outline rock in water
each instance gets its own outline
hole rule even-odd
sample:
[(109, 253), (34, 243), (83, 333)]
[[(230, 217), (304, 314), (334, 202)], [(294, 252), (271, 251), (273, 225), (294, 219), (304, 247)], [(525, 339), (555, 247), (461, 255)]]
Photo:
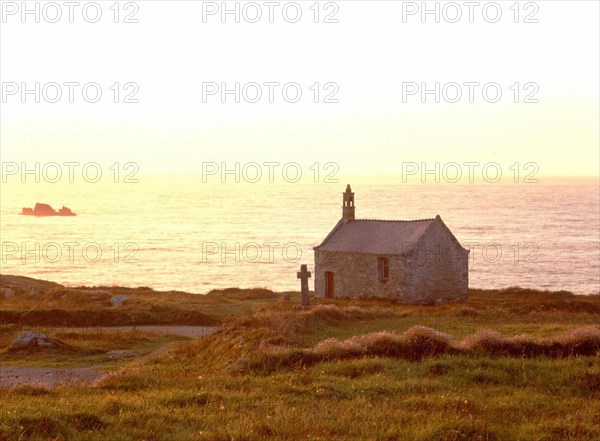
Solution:
[(64, 206), (60, 210), (55, 210), (48, 204), (41, 203), (37, 203), (33, 209), (26, 207), (23, 208), (21, 213), (22, 215), (37, 216), (75, 216), (76, 214), (72, 212), (69, 208)]
[(39, 348), (51, 348), (66, 347), (65, 344), (57, 340), (52, 339), (49, 337), (47, 335), (35, 332), (24, 332), (15, 339), (12, 344), (11, 349), (15, 351), (32, 349)]
[(35, 216), (52, 216), (56, 214), (55, 210), (48, 204), (40, 203), (36, 203), (35, 208), (34, 206), (33, 212)]
[(127, 295), (116, 295), (112, 297), (111, 296), (110, 301), (111, 305), (114, 307), (120, 306), (125, 302), (129, 300), (129, 296)]

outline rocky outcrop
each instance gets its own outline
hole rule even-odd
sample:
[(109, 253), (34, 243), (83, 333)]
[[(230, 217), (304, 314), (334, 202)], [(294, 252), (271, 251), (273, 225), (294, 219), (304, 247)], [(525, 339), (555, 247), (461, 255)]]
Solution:
[(113, 307), (117, 307), (122, 305), (125, 302), (129, 300), (129, 296), (127, 295), (116, 295), (110, 298), (110, 302)]
[(13, 296), (15, 293), (15, 291), (11, 288), (0, 288), (0, 292), (2, 297), (6, 299), (13, 297)]
[(45, 348), (66, 348), (68, 345), (58, 340), (53, 339), (44, 334), (33, 332), (24, 332), (17, 337), (13, 342), (10, 349), (12, 351), (27, 351)]
[(55, 210), (48, 204), (41, 203), (37, 203), (33, 209), (29, 208), (23, 208), (21, 214), (23, 215), (40, 216), (75, 216), (76, 214), (72, 212), (70, 208), (63, 206), (60, 210)]

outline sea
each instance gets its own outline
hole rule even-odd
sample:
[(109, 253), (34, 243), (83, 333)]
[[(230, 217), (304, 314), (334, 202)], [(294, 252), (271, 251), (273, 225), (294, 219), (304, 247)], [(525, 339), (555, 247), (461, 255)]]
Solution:
[[(177, 290), (202, 294), (214, 289), (263, 287), (278, 291), (298, 291), (301, 286), (296, 274), (302, 263), (314, 271), (313, 247), (321, 242), (341, 217), (342, 193), (349, 183), (355, 193), (356, 218), (412, 220), (440, 216), (464, 247), (470, 249), (469, 284), (470, 288), (503, 288), (515, 286), (545, 290), (567, 290), (579, 294), (598, 294), (600, 290), (600, 186), (598, 178), (539, 178), (538, 182), (407, 183), (395, 176), (379, 177), (359, 176), (316, 182), (312, 179), (295, 182), (210, 182), (198, 175), (145, 175), (128, 182), (124, 179), (107, 179), (96, 182), (37, 182), (3, 178), (0, 194), (1, 272), (49, 280), (69, 286), (145, 286), (160, 290)], [(55, 209), (66, 205), (78, 215), (72, 217), (36, 217), (19, 215), (23, 207), (32, 207), (38, 202), (51, 204)]]

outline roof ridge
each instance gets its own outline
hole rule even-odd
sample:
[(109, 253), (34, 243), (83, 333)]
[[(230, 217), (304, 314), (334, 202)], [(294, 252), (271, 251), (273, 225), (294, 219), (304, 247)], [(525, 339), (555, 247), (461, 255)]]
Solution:
[(416, 222), (429, 221), (433, 221), (436, 219), (434, 218), (427, 218), (408, 220), (383, 219), (382, 219), (363, 218), (365, 219), (355, 219), (352, 221), (368, 221), (389, 222), (394, 222), (405, 223)]
[(344, 225), (343, 220), (344, 219), (340, 219), (333, 228), (330, 232), (317, 246), (313, 247), (313, 249), (319, 248), (327, 242), (331, 236), (333, 236), (336, 231), (343, 225)]

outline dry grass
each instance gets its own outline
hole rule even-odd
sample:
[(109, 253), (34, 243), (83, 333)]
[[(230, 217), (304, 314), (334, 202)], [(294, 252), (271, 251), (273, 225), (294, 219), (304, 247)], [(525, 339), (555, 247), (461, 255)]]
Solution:
[[(0, 323), (36, 326), (117, 326), (170, 324), (212, 326), (219, 323), (223, 318), (233, 314), (250, 312), (265, 304), (273, 302), (281, 297), (277, 294), (265, 289), (257, 289), (243, 290), (234, 288), (218, 291), (213, 291), (206, 295), (199, 295), (175, 291), (161, 292), (144, 287), (130, 288), (112, 286), (68, 288), (58, 284), (23, 277), (0, 275)], [(119, 306), (112, 306), (110, 299), (116, 295), (126, 295), (129, 299)]]
[[(132, 329), (123, 331), (107, 330), (100, 328), (67, 329), (55, 328), (37, 328), (29, 327), (23, 329), (15, 325), (0, 326), (0, 364), (8, 366), (18, 366), (22, 365), (33, 366), (87, 366), (101, 363), (110, 369), (126, 363), (128, 359), (135, 358), (133, 354), (140, 357), (147, 355), (165, 346), (189, 340), (185, 337)], [(15, 349), (11, 348), (13, 340), (25, 330), (44, 334), (53, 339), (60, 341), (61, 345), (54, 347), (38, 347)], [(111, 355), (109, 351), (128, 351), (131, 355), (122, 357)]]
[[(126, 363), (93, 387), (66, 387), (47, 390), (38, 387), (1, 389), (3, 411), (0, 417), (0, 440), (26, 439), (139, 440), (284, 440), (313, 439), (433, 441), (456, 440), (547, 441), (565, 439), (586, 441), (600, 439), (600, 369), (598, 347), (600, 315), (600, 297), (521, 290), (485, 291), (473, 290), (468, 302), (434, 306), (397, 304), (383, 300), (313, 300), (311, 309), (299, 308), (296, 292), (291, 302), (277, 301), (279, 295), (263, 290), (226, 289), (203, 297), (173, 293), (158, 293), (145, 289), (131, 291), (132, 304), (122, 306), (150, 313), (154, 308), (188, 308), (218, 317), (224, 323), (210, 336), (179, 343), (175, 349)], [(70, 344), (86, 346), (122, 344), (62, 330), (59, 337)], [(10, 311), (29, 308), (43, 310), (33, 297), (12, 304)], [(144, 338), (123, 345), (146, 345)], [(99, 286), (91, 291), (113, 290)], [(9, 333), (21, 328), (8, 326)], [(49, 290), (61, 287), (40, 286)]]
[(547, 338), (537, 339), (525, 334), (507, 337), (495, 331), (484, 329), (465, 339), (457, 345), (457, 348), (469, 354), (475, 353), (496, 356), (529, 357), (543, 356), (554, 358), (561, 358), (575, 356), (596, 356), (600, 350), (600, 328), (588, 326), (569, 330), (553, 338)]
[(244, 367), (254, 371), (271, 372), (283, 368), (294, 368), (300, 366), (309, 366), (317, 363), (366, 357), (386, 357), (417, 361), (445, 354), (456, 355), (503, 357), (537, 357), (562, 358), (580, 356), (600, 356), (600, 329), (595, 327), (576, 328), (553, 338), (537, 339), (527, 335), (505, 336), (497, 332), (484, 329), (458, 342), (454, 343), (451, 337), (437, 330), (421, 326), (416, 326), (401, 334), (384, 331), (355, 336), (343, 341), (333, 338), (322, 341), (310, 348), (302, 349), (280, 346), (271, 346), (259, 353), (250, 363), (246, 362)]

